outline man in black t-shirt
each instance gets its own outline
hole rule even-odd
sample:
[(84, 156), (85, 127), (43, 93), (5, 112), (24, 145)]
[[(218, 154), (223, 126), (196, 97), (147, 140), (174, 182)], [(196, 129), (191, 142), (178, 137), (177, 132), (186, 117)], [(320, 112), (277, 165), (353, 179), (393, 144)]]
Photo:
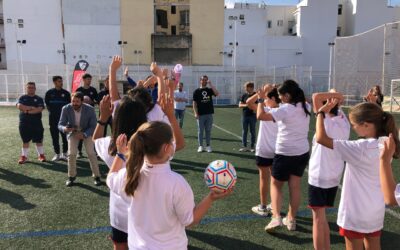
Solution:
[[(213, 117), (214, 109), (213, 105), (212, 96), (218, 96), (219, 93), (209, 80), (207, 75), (203, 75), (200, 80), (201, 87), (195, 90), (193, 94), (193, 108), (195, 116), (197, 120), (198, 128), (198, 144), (199, 142), (198, 152), (203, 152), (203, 132), (205, 129), (206, 139), (206, 151), (210, 153), (212, 150), (210, 145), (212, 124), (213, 124)], [(209, 84), (210, 88), (206, 86)]]
[[(58, 123), (60, 119), (61, 113), (63, 106), (68, 104), (71, 102), (71, 98), (70, 94), (67, 90), (63, 89), (63, 80), (61, 76), (53, 76), (53, 82), (55, 87), (47, 91), (45, 96), (45, 100), (46, 106), (49, 112), (49, 119), (50, 131), (52, 139), (53, 147), (56, 155), (52, 159), (52, 161), (65, 160), (66, 162), (68, 158), (67, 154), (68, 148), (68, 142), (65, 134), (60, 132), (58, 129)], [(59, 135), (61, 135), (62, 141), (62, 145), (63, 149), (62, 154), (60, 152)]]
[[(255, 150), (254, 145), (255, 147), (256, 137), (256, 131), (255, 133), (257, 119), (256, 117), (256, 113), (247, 106), (246, 102), (248, 98), (256, 94), (254, 91), (254, 83), (252, 82), (249, 82), (245, 83), (245, 89), (246, 93), (242, 95), (241, 99), (239, 103), (239, 108), (243, 108), (242, 115), (242, 146), (243, 147), (238, 150), (242, 152), (249, 151), (254, 152)], [(247, 136), (248, 128), (250, 128), (251, 140), (251, 146), (250, 151), (247, 147)]]
[[(76, 92), (80, 92), (83, 94), (84, 98), (84, 103), (88, 104), (94, 107), (96, 103), (99, 103), (99, 99), (97, 91), (94, 87), (91, 86), (92, 77), (89, 73), (85, 73), (82, 77), (83, 85), (76, 90)], [(79, 144), (78, 145), (78, 158), (82, 158), (83, 157), (82, 150), (83, 144), (83, 140), (80, 140)]]
[(35, 94), (36, 90), (36, 86), (34, 82), (28, 82), (26, 85), (26, 95), (23, 95), (18, 99), (17, 106), (20, 111), (19, 118), (19, 131), (23, 144), (21, 155), (18, 162), (20, 164), (24, 164), (28, 159), (29, 146), (29, 142), (31, 141), (36, 144), (36, 148), (38, 156), (38, 160), (42, 162), (46, 161), (43, 148), (43, 136), (44, 130), (42, 122), (42, 112), (44, 108), (44, 103), (43, 99)]

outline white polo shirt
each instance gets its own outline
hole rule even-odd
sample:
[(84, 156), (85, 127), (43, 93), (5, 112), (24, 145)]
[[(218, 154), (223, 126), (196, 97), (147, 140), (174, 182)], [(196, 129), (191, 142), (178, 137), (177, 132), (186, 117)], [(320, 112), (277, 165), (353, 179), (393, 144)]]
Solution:
[[(305, 114), (301, 101), (295, 105), (287, 103), (282, 104), (279, 108), (273, 109), (270, 112), (274, 119), (278, 125), (278, 133), (276, 141), (276, 149), (275, 153), (278, 154), (288, 156), (298, 156), (309, 152), (309, 148), (308, 135), (309, 129), (310, 115)], [(307, 102), (307, 108), (310, 112), (310, 106)]]
[[(275, 155), (276, 140), (278, 131), (278, 126), (276, 122), (270, 121), (260, 121), (259, 132), (257, 137), (256, 150), (255, 155), (263, 158), (272, 159)], [(264, 107), (265, 112), (270, 112), (271, 108), (267, 107)]]
[[(322, 188), (330, 188), (338, 186), (340, 183), (344, 167), (344, 161), (339, 153), (322, 145), (317, 143), (314, 134), (312, 151), (309, 163), (308, 183), (311, 185)], [(327, 113), (324, 121), (325, 131), (329, 137), (333, 139), (348, 140), (350, 135), (350, 125), (344, 113), (339, 110), (338, 116), (331, 117)]]
[[(187, 100), (188, 100), (188, 95), (186, 91), (184, 91), (180, 92), (179, 90), (175, 90), (174, 94), (174, 98), (183, 98)], [(174, 104), (174, 109), (179, 110), (185, 110), (186, 106), (186, 102), (179, 102), (175, 101)]]
[[(172, 250), (187, 249), (188, 241), (184, 228), (193, 222), (193, 211), (195, 204), (192, 189), (184, 178), (171, 170), (169, 163), (153, 165), (145, 163), (142, 167), (138, 187), (135, 192), (135, 196), (130, 198), (130, 205), (128, 211), (128, 243), (129, 249), (159, 249)], [(114, 192), (119, 193), (124, 192), (124, 188), (126, 180), (126, 169), (122, 169), (117, 173), (109, 173), (107, 180), (107, 184)]]
[(343, 140), (334, 140), (333, 146), (333, 150), (339, 154), (346, 163), (338, 215), (337, 220), (337, 224), (342, 228), (362, 233), (370, 233), (378, 231), (383, 228), (383, 224), (385, 212), (385, 205), (380, 182), (379, 167), (380, 159), (379, 161), (380, 152), (378, 145), (378, 139), (361, 139), (353, 141)]
[(400, 207), (400, 184), (397, 184), (395, 191), (395, 197), (398, 204)]

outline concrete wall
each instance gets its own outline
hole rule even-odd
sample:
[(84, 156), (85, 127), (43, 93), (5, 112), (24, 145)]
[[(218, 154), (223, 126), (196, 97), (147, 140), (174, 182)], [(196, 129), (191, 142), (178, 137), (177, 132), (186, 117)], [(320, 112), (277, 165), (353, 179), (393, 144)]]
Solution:
[(121, 53), (120, 46), (116, 43), (121, 40), (120, 31), (120, 6), (119, 1), (99, 0), (87, 0), (83, 1), (77, 0), (71, 0), (67, 1), (63, 1), (63, 14), (65, 38), (66, 58), (67, 64), (74, 65), (78, 60), (83, 59), (87, 60), (91, 64), (99, 64), (105, 69), (111, 60), (110, 57)]
[(219, 53), (223, 50), (224, 38), (224, 0), (191, 0), (190, 23), (190, 32), (193, 37), (193, 47), (192, 52), (194, 65), (222, 65), (222, 59)]
[[(267, 22), (271, 21), (272, 24), (271, 28), (267, 28), (267, 34), (270, 36), (283, 36), (292, 35), (290, 34), (289, 33), (289, 28), (294, 24), (295, 20), (293, 13), (296, 9), (296, 6), (268, 6), (267, 9)], [(283, 21), (283, 25), (282, 26), (278, 26), (278, 21)]]
[(151, 36), (154, 31), (154, 6), (153, 1), (147, 0), (120, 0), (121, 8), (121, 40), (127, 41), (129, 43), (124, 48), (124, 59), (126, 64), (137, 64), (138, 55), (133, 54), (134, 50), (139, 50), (143, 52), (139, 57), (140, 64), (151, 64)]
[[(5, 37), (7, 52), (7, 61), (14, 61), (19, 60), (19, 55), (16, 40), (27, 40), (26, 45), (22, 46), (22, 56), (24, 61), (34, 62), (48, 64), (60, 64), (64, 63), (64, 57), (62, 53), (58, 53), (63, 49), (63, 41), (61, 19), (61, 10), (60, 1), (48, 0), (37, 0), (33, 1), (25, 0), (4, 0), (3, 3), (5, 24), (4, 25)], [(18, 19), (23, 19), (24, 24), (24, 28), (19, 28), (17, 24)], [(11, 19), (13, 23), (8, 23), (6, 19)]]
[[(165, 10), (168, 14), (167, 19), (168, 17), (168, 28), (162, 28), (159, 24), (158, 26), (157, 24), (155, 28), (157, 33), (161, 32), (170, 35), (172, 34), (171, 30), (171, 26), (176, 26), (176, 34), (178, 35), (182, 33), (185, 33), (190, 32), (190, 27), (180, 27), (180, 11), (189, 10), (190, 10), (190, 0), (179, 0), (181, 1), (173, 0), (156, 0), (156, 9), (158, 9)], [(174, 4), (178, 4), (176, 5), (175, 6), (176, 10), (176, 14), (172, 14), (171, 10), (171, 6)]]

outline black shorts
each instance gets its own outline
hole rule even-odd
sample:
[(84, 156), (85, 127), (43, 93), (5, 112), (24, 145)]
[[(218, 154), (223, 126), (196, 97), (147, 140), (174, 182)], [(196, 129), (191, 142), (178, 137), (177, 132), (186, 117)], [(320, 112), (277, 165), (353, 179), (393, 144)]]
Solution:
[(309, 202), (308, 203), (308, 207), (312, 208), (316, 208), (333, 207), (338, 187), (328, 188), (322, 188), (311, 185), (309, 185), (308, 188), (308, 198)]
[(265, 158), (258, 156), (256, 156), (256, 165), (259, 167), (267, 167), (272, 166), (273, 162), (273, 158)]
[(128, 241), (128, 234), (113, 227), (110, 228), (112, 228), (112, 232), (111, 237), (112, 241), (116, 243), (127, 243)]
[(305, 154), (297, 156), (288, 156), (276, 154), (273, 160), (272, 170), (271, 174), (276, 180), (281, 181), (288, 181), (291, 175), (296, 175), (294, 176), (302, 177), (303, 174), (305, 169), (308, 164), (309, 158), (310, 157), (309, 152), (305, 153)]
[(27, 143), (31, 141), (34, 143), (42, 143), (43, 141), (43, 139), (44, 129), (42, 124), (32, 125), (21, 125), (20, 123), (19, 128), (19, 132), (23, 143)]

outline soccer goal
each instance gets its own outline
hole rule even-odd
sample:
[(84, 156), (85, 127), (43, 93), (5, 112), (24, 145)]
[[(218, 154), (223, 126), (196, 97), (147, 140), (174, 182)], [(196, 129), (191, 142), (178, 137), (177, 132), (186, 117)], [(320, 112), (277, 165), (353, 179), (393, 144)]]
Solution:
[(400, 109), (400, 79), (393, 79), (392, 81), (391, 79), (390, 92), (390, 112), (397, 111), (399, 111)]

